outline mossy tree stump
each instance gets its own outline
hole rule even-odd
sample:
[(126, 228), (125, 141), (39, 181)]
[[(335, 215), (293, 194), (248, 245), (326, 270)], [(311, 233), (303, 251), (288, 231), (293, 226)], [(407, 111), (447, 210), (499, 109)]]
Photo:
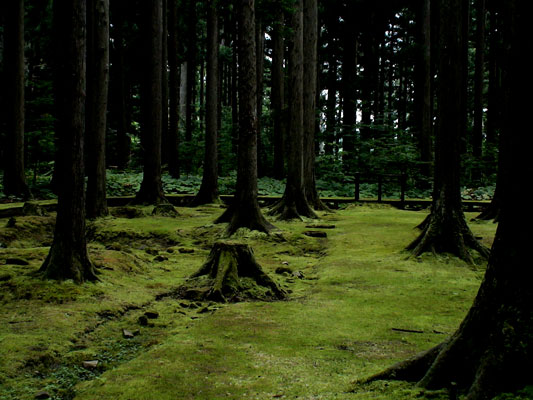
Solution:
[(215, 243), (207, 260), (201, 268), (189, 278), (186, 284), (180, 288), (181, 296), (197, 300), (209, 300), (223, 302), (249, 299), (266, 300), (283, 300), (287, 295), (262, 269), (255, 259), (252, 248), (247, 244), (228, 241), (220, 241)]

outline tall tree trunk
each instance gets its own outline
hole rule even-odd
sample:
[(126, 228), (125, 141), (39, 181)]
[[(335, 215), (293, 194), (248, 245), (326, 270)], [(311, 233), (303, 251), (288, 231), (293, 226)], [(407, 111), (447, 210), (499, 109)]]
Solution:
[(502, 27), (498, 4), (498, 2), (491, 0), (489, 9), (490, 13), (489, 51), (489, 77), (488, 100), (487, 125), (486, 133), (487, 135), (487, 142), (494, 146), (498, 141), (498, 134), (501, 127), (501, 113), (502, 73), (501, 66), (503, 57), (501, 55), (502, 51), (501, 34)]
[(431, 73), (432, 71), (431, 64), (431, 0), (423, 0), (419, 12), (419, 31), (421, 48), (417, 71), (417, 89), (416, 93), (418, 118), (418, 145), (421, 164), (421, 172), (423, 176), (429, 178), (432, 172), (432, 164), (433, 160), (432, 151), (432, 83)]
[(176, 178), (180, 178), (179, 147), (179, 119), (180, 75), (178, 59), (178, 9), (177, 0), (168, 0), (168, 30), (169, 34), (168, 45), (169, 81), (169, 121), (168, 140), (167, 147), (169, 172), (172, 177)]
[(216, 5), (214, 0), (209, 0), (207, 7), (207, 72), (206, 83), (207, 87), (206, 96), (206, 119), (205, 142), (205, 152), (202, 182), (198, 193), (192, 203), (194, 205), (213, 203), (218, 201), (218, 150), (217, 145), (218, 133), (217, 129), (218, 123), (217, 115), (219, 98), (218, 93), (218, 16)]
[(303, 169), (304, 164), (303, 139), (303, 90), (304, 65), (303, 44), (303, 0), (297, 0), (290, 18), (290, 25), (292, 29), (289, 47), (289, 120), (288, 143), (289, 147), (287, 180), (284, 194), (280, 202), (271, 209), (271, 215), (278, 215), (279, 219), (286, 220), (305, 217), (316, 218), (316, 215), (309, 205), (305, 192)]
[(239, 62), (238, 57), (241, 52), (238, 46), (240, 45), (239, 32), (239, 26), (238, 28), (239, 21), (236, 21), (236, 26), (233, 31), (233, 48), (231, 68), (231, 96), (232, 118), (232, 123), (233, 127), (232, 132), (232, 149), (234, 153), (239, 152), (237, 148), (239, 140), (239, 93), (238, 89), (239, 69)]
[(161, 152), (162, 164), (168, 164), (169, 160), (168, 155), (168, 151), (162, 151), (169, 148), (169, 87), (168, 64), (168, 60), (169, 56), (168, 51), (168, 0), (162, 0), (162, 80), (162, 121), (161, 136), (162, 150)]
[(484, 79), (485, 27), (486, 12), (485, 5), (485, 0), (477, 0), (476, 15), (476, 45), (475, 68), (474, 97), (474, 118), (472, 142), (472, 156), (478, 161), (480, 161), (482, 156), (483, 132), (483, 101)]
[(24, 157), (24, 123), (25, 119), (24, 96), (24, 0), (19, 0), (7, 1), (4, 6), (6, 11), (5, 30), (4, 71), (6, 96), (7, 100), (5, 106), (9, 108), (6, 113), (7, 119), (7, 138), (4, 169), (3, 184), (5, 194), (26, 198), (32, 197), (30, 191), (26, 183)]
[(327, 59), (328, 66), (327, 75), (327, 95), (325, 115), (326, 117), (326, 133), (325, 154), (336, 156), (338, 148), (336, 147), (337, 141), (337, 85), (338, 74), (337, 57), (337, 48), (335, 45), (334, 27), (336, 23), (335, 18), (327, 18), (328, 47), (327, 45), (328, 52)]
[[(196, 24), (197, 20), (196, 9), (196, 0), (189, 0), (189, 12), (187, 46), (187, 55), (186, 72), (187, 76), (186, 81), (186, 100), (185, 129), (185, 141), (190, 144), (192, 140), (193, 124), (194, 94), (194, 90), (196, 83), (196, 70), (197, 66), (196, 55)], [(187, 159), (188, 170), (190, 170), (190, 154), (183, 155)]]
[(88, 145), (87, 172), (88, 177), (87, 190), (87, 218), (98, 218), (108, 214), (106, 195), (106, 139), (109, 68), (109, 0), (87, 0), (88, 13), (87, 22), (87, 81), (86, 136)]
[(151, 0), (145, 4), (143, 31), (143, 37), (145, 45), (145, 60), (142, 84), (141, 103), (142, 110), (141, 141), (144, 152), (143, 179), (140, 189), (136, 196), (134, 202), (140, 204), (158, 204), (167, 202), (163, 193), (161, 177), (161, 144), (162, 122), (162, 15), (162, 0)]
[(282, 32), (283, 28), (283, 13), (280, 7), (277, 9), (272, 31), (272, 43), (271, 92), (271, 100), (273, 123), (274, 162), (273, 169), (273, 176), (277, 179), (281, 179), (285, 176), (284, 155), (284, 148), (285, 128), (283, 112), (284, 98), (284, 41)]
[(440, 23), (438, 108), (437, 123), (437, 135), (433, 201), (431, 213), (423, 224), (422, 234), (408, 247), (416, 257), (426, 251), (446, 252), (451, 253), (468, 262), (473, 262), (469, 249), (475, 249), (483, 256), (488, 257), (488, 250), (478, 242), (467, 225), (462, 209), (460, 190), (460, 148), (465, 122), (462, 111), (463, 104), (460, 100), (462, 95), (464, 70), (463, 44), (464, 36), (463, 23), (464, 5), (461, 0), (441, 0)]
[(486, 273), (473, 305), (458, 329), (449, 339), (424, 353), (396, 365), (370, 379), (397, 379), (417, 381), (419, 386), (430, 389), (449, 387), (453, 382), (466, 400), (480, 400), (491, 399), (503, 392), (515, 391), (531, 383), (530, 371), (533, 366), (533, 310), (531, 306), (533, 301), (532, 276), (530, 265), (529, 239), (517, 226), (517, 220), (522, 224), (533, 222), (532, 217), (516, 206), (516, 198), (521, 196), (522, 176), (533, 173), (529, 152), (533, 143), (529, 123), (526, 118), (529, 111), (529, 103), (522, 100), (530, 94), (523, 80), (530, 73), (528, 64), (523, 62), (523, 51), (528, 44), (529, 19), (525, 0), (509, 0), (504, 6), (509, 15), (505, 25), (509, 32), (505, 85), (509, 90), (508, 102), (503, 134), (509, 150), (504, 166), (506, 186), (502, 194), (502, 205), (501, 216)]
[(131, 144), (131, 140), (128, 134), (131, 130), (130, 112), (128, 104), (129, 91), (126, 74), (124, 32), (125, 28), (124, 9), (124, 3), (118, 2), (110, 2), (113, 33), (113, 42), (114, 50), (111, 54), (112, 61), (111, 70), (112, 76), (110, 80), (111, 100), (110, 106), (111, 116), (116, 125), (116, 159), (114, 159), (120, 169), (125, 169), (128, 165), (130, 160)]
[(261, 20), (259, 17), (256, 22), (256, 40), (257, 86), (258, 89), (257, 98), (258, 134), (258, 144), (257, 148), (258, 154), (258, 176), (261, 177), (266, 175), (266, 151), (262, 139), (262, 112), (263, 106), (264, 58), (265, 36)]
[(342, 124), (342, 150), (343, 169), (346, 175), (352, 175), (355, 173), (356, 157), (357, 155), (355, 150), (356, 134), (357, 89), (356, 87), (357, 75), (357, 48), (358, 44), (355, 17), (355, 5), (351, 3), (346, 6), (345, 26), (343, 34), (343, 41), (344, 49), (343, 53), (342, 74), (343, 119)]
[(254, 0), (240, 0), (236, 5), (238, 18), (239, 36), (239, 135), (237, 181), (236, 190), (232, 204), (214, 223), (230, 222), (226, 231), (231, 234), (241, 227), (267, 232), (274, 228), (262, 215), (257, 199), (258, 190), (257, 183), (257, 94), (255, 27), (255, 7)]
[(62, 49), (62, 61), (55, 64), (59, 69), (55, 75), (62, 78), (55, 81), (58, 116), (59, 154), (60, 159), (58, 207), (53, 242), (48, 255), (40, 269), (45, 278), (60, 279), (72, 279), (76, 282), (96, 279), (95, 270), (88, 256), (86, 243), (85, 228), (84, 150), (86, 70), (86, 0), (55, 0), (54, 5), (54, 23), (57, 35), (55, 44)]
[(316, 188), (315, 177), (315, 135), (317, 124), (316, 104), (318, 77), (317, 71), (318, 63), (318, 9), (317, 0), (303, 0), (303, 47), (304, 61), (303, 82), (305, 82), (303, 90), (303, 170), (304, 192), (310, 206), (317, 210), (323, 210), (327, 209), (320, 199)]

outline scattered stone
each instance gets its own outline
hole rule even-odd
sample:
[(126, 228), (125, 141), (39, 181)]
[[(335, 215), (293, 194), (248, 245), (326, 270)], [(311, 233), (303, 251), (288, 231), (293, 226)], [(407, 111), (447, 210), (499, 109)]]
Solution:
[(322, 231), (304, 231), (303, 234), (310, 237), (325, 238), (327, 237), (327, 233)]
[(154, 311), (148, 311), (144, 313), (144, 317), (145, 316), (149, 319), (157, 319), (159, 317), (159, 313)]
[(189, 254), (194, 253), (194, 249), (186, 248), (180, 248), (178, 249), (179, 253), (185, 254)]
[(16, 225), (17, 221), (15, 217), (10, 217), (6, 224), (6, 227), (9, 228), (14, 228)]
[(82, 365), (83, 365), (84, 368), (89, 369), (94, 369), (98, 367), (99, 361), (97, 360), (92, 360), (88, 361), (83, 361)]
[(276, 274), (292, 274), (293, 272), (291, 268), (284, 266), (280, 267), (277, 267), (275, 271)]
[(112, 243), (106, 246), (106, 250), (122, 251), (122, 246), (118, 243)]
[(36, 393), (34, 397), (36, 399), (47, 399), (51, 398), (51, 396), (49, 392), (43, 390)]
[(282, 264), (285, 265), (289, 265), (289, 262), (287, 261), (283, 261)]
[(302, 271), (294, 271), (293, 273), (292, 271), (292, 276), (299, 279), (303, 279), (304, 277), (304, 275)]
[(144, 315), (143, 315), (138, 318), (138, 323), (142, 326), (148, 326), (148, 318)]
[(12, 279), (12, 276), (9, 274), (0, 274), (0, 282), (4, 282)]
[(123, 337), (129, 339), (129, 338), (133, 338), (135, 336), (133, 332), (132, 332), (128, 330), (124, 329), (122, 330), (123, 334)]
[(29, 262), (26, 260), (19, 258), (7, 258), (5, 263), (7, 264), (16, 265), (23, 265), (21, 266), (29, 265)]
[(147, 254), (155, 256), (159, 254), (159, 251), (155, 249), (151, 248), (147, 248), (146, 250), (145, 248), (145, 251)]
[(335, 225), (329, 224), (309, 224), (311, 225), (306, 225), (306, 228), (321, 229), (335, 229), (336, 227)]
[(159, 255), (153, 259), (155, 260), (153, 261), (160, 262), (167, 261), (168, 259), (169, 258), (163, 255)]

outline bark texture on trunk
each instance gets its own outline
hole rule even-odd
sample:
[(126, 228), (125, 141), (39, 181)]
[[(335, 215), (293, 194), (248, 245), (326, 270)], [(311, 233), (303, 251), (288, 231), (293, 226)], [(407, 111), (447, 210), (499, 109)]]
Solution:
[(274, 155), (273, 176), (277, 179), (283, 179), (285, 176), (285, 156), (284, 151), (285, 129), (283, 108), (284, 104), (284, 40), (282, 32), (283, 28), (283, 13), (281, 9), (278, 9), (272, 31), (272, 46), (271, 87), (271, 102), (273, 122), (273, 133)]
[(87, 217), (92, 219), (108, 215), (106, 196), (106, 139), (109, 69), (109, 0), (87, 0), (88, 9), (87, 48), (87, 101), (86, 114), (87, 162), (87, 173), (88, 177), (87, 190)]
[(316, 218), (316, 215), (309, 205), (305, 193), (303, 169), (304, 165), (303, 116), (304, 118), (303, 96), (304, 86), (303, 81), (304, 73), (303, 34), (303, 0), (298, 0), (290, 18), (290, 25), (292, 29), (289, 47), (289, 119), (288, 142), (289, 147), (287, 180), (284, 194), (280, 202), (270, 210), (270, 215), (277, 215), (280, 220), (300, 219), (303, 217)]
[(168, 0), (168, 30), (169, 34), (168, 43), (169, 83), (169, 119), (168, 144), (168, 162), (169, 172), (172, 177), (176, 178), (180, 178), (179, 147), (179, 108), (180, 86), (180, 66), (178, 60), (178, 9), (177, 0)]
[(417, 106), (418, 115), (417, 117), (419, 138), (418, 143), (421, 163), (421, 172), (425, 177), (430, 178), (432, 171), (433, 158), (432, 149), (432, 120), (433, 116), (432, 103), (432, 80), (431, 75), (432, 71), (431, 60), (431, 0), (423, 0), (419, 12), (419, 22), (420, 26), (419, 30), (421, 45), (421, 49), (418, 63), (417, 74), (416, 88), (418, 107)]
[(463, 89), (464, 66), (463, 51), (463, 4), (460, 0), (442, 1), (440, 12), (439, 80), (438, 97), (437, 135), (433, 201), (431, 213), (422, 226), (423, 230), (421, 235), (407, 247), (416, 256), (428, 251), (451, 253), (468, 262), (473, 262), (470, 249), (476, 250), (484, 257), (488, 256), (488, 250), (477, 241), (467, 225), (462, 209), (460, 190), (460, 147), (464, 129), (464, 121), (461, 101)]
[(205, 144), (203, 175), (201, 185), (198, 193), (192, 203), (192, 205), (197, 205), (218, 202), (218, 148), (217, 144), (218, 134), (218, 119), (217, 115), (218, 107), (218, 21), (218, 14), (216, 10), (216, 5), (212, 0), (208, 2), (207, 21), (207, 46), (206, 107)]
[(140, 189), (133, 202), (137, 204), (158, 204), (167, 202), (163, 193), (161, 177), (161, 149), (162, 127), (162, 28), (162, 0), (151, 0), (145, 4), (144, 39), (146, 48), (145, 52), (146, 56), (144, 75), (142, 82), (142, 101), (141, 105), (142, 109), (141, 142), (144, 152), (143, 179)]
[(124, 3), (118, 2), (110, 2), (113, 33), (114, 40), (111, 55), (110, 101), (110, 114), (111, 122), (115, 122), (116, 136), (116, 153), (111, 160), (117, 164), (120, 169), (125, 169), (128, 165), (130, 161), (131, 145), (131, 140), (129, 134), (131, 131), (131, 126), (130, 111), (128, 106), (129, 98), (129, 87), (125, 59), (125, 17)]
[(258, 192), (257, 179), (257, 85), (255, 50), (255, 0), (245, 0), (238, 2), (237, 8), (239, 32), (239, 75), (238, 79), (239, 99), (239, 136), (237, 177), (236, 190), (232, 204), (214, 223), (229, 222), (227, 233), (231, 234), (241, 227), (265, 232), (269, 232), (274, 226), (267, 221), (262, 214), (257, 199)]
[(59, 0), (54, 5), (54, 23), (61, 39), (57, 44), (64, 52), (62, 62), (55, 65), (61, 69), (55, 72), (63, 78), (56, 81), (56, 93), (59, 97), (57, 107), (58, 115), (59, 155), (61, 167), (59, 178), (58, 208), (53, 242), (48, 255), (40, 269), (45, 278), (60, 279), (73, 279), (76, 283), (96, 279), (95, 270), (88, 256), (86, 244), (85, 226), (84, 152), (86, 69), (85, 57), (86, 53), (86, 2), (82, 0), (67, 1)]
[(4, 167), (3, 186), (4, 193), (8, 196), (16, 196), (26, 199), (32, 196), (26, 182), (24, 158), (24, 123), (25, 119), (24, 96), (24, 45), (24, 0), (7, 1), (3, 7), (6, 13), (5, 26), (4, 71), (5, 97), (5, 105), (8, 109), (5, 114), (7, 118), (7, 135)]
[(318, 79), (318, 5), (316, 0), (304, 0), (303, 5), (303, 39), (304, 65), (303, 80), (304, 84), (303, 95), (303, 173), (304, 189), (307, 200), (310, 206), (317, 210), (327, 210), (328, 208), (320, 199), (316, 188), (315, 175), (315, 136), (317, 125), (317, 113), (316, 106)]

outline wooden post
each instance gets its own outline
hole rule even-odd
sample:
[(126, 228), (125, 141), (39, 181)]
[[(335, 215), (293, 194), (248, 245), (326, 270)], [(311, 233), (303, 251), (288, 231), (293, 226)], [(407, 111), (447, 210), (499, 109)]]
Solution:
[(400, 194), (401, 207), (404, 208), (405, 204), (405, 195), (406, 189), (407, 177), (405, 173), (402, 173), (400, 176), (400, 180), (401, 196)]
[(355, 201), (359, 201), (360, 199), (360, 173), (355, 173)]
[(378, 176), (378, 198), (377, 200), (379, 204), (382, 200), (382, 191), (383, 177), (380, 173)]

